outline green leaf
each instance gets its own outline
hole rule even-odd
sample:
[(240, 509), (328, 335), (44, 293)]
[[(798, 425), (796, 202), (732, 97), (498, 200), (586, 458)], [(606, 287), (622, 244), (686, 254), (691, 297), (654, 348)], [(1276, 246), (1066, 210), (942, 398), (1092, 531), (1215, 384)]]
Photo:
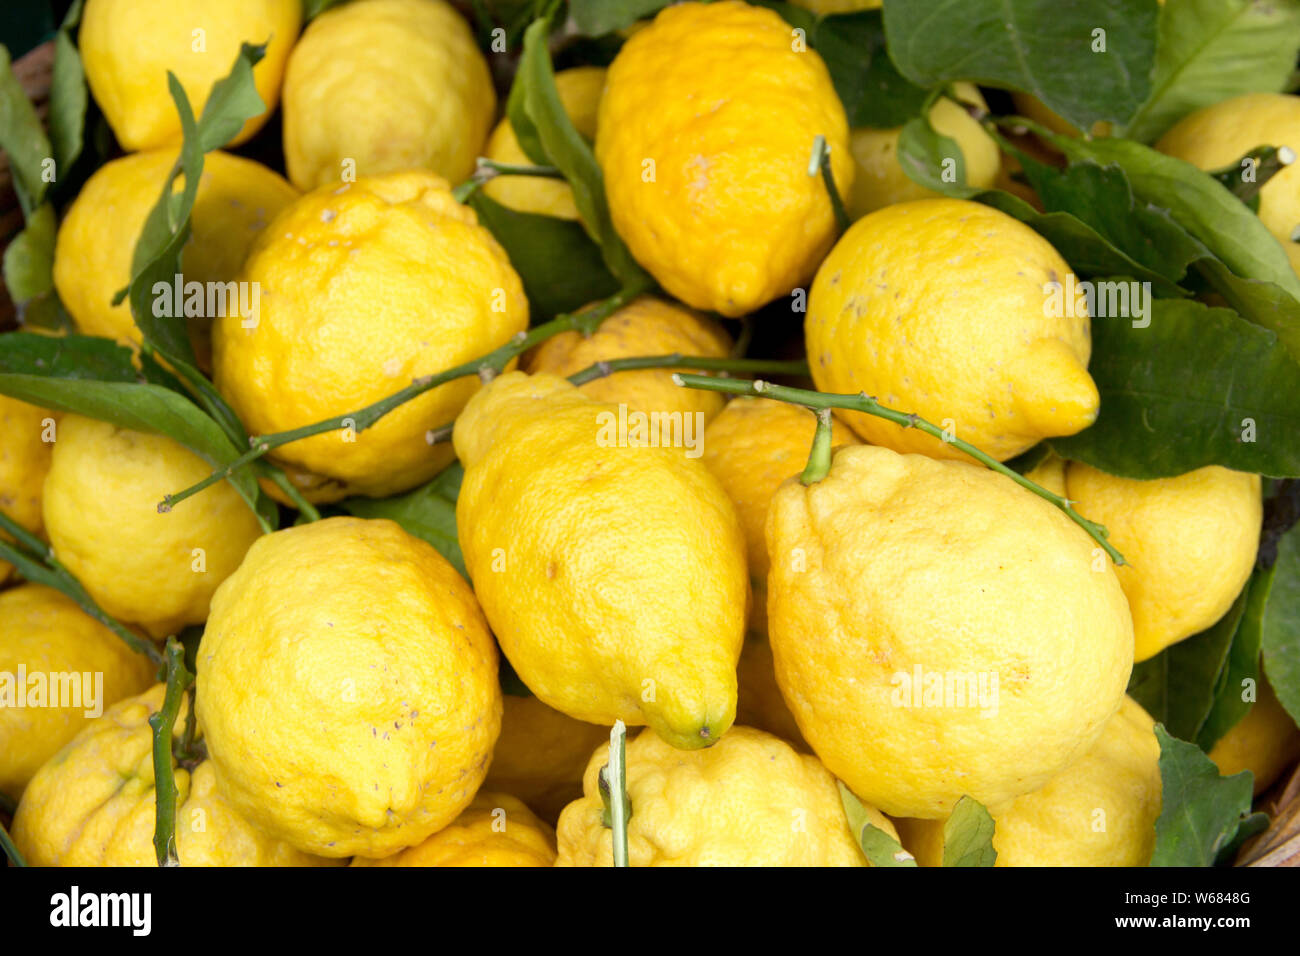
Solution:
[(998, 854), (992, 844), (995, 828), (994, 821), (985, 807), (969, 796), (959, 798), (944, 826), (944, 867), (993, 867)]
[(828, 16), (818, 21), (812, 35), (812, 44), (825, 62), (848, 116), (850, 127), (895, 128), (920, 115), (927, 98), (927, 91), (904, 78), (888, 58), (882, 16), (878, 9), (842, 15)]
[(1112, 474), (1143, 479), (1175, 476), (1210, 464), (1272, 476), (1300, 476), (1300, 379), (1293, 361), (1272, 332), (1248, 322), (1230, 310), (1208, 307), (1191, 300), (1154, 299), (1148, 328), (1138, 328), (1124, 318), (1092, 321), (1093, 348), (1090, 371), (1101, 395), (1101, 411), (1095, 424), (1074, 436), (1051, 439), (1050, 444), (1061, 457), (1080, 460)]
[(3, 260), (4, 281), (10, 295), (19, 309), (28, 301), (53, 292), (52, 267), (57, 227), (53, 206), (46, 202), (30, 216), (24, 229), (16, 236), (5, 250)]
[(872, 823), (863, 804), (842, 782), (837, 781), (850, 830), (854, 835), (864, 855), (873, 867), (917, 867), (916, 861), (895, 838)]
[(671, 0), (571, 0), (569, 7), (570, 15), (579, 32), (586, 36), (599, 36), (628, 27), (639, 19), (657, 11), (668, 4)]
[(263, 114), (267, 108), (255, 85), (253, 67), (265, 57), (267, 43), (255, 44), (244, 42), (229, 74), (213, 84), (198, 124), (199, 147), (204, 153), (224, 146), (240, 132), (249, 118)]
[(1170, 736), (1162, 724), (1156, 724), (1156, 734), (1161, 750), (1159, 763), (1162, 781), (1162, 809), (1156, 824), (1156, 842), (1150, 866), (1214, 866), (1222, 852), (1233, 846), (1243, 825), (1253, 828), (1259, 823), (1250, 818), (1253, 783), (1252, 773), (1246, 771), (1223, 779), (1217, 768), (1197, 746)]
[(1263, 614), (1261, 641), (1264, 665), (1269, 681), (1285, 710), (1296, 722), (1300, 724), (1300, 525), (1296, 525), (1279, 539), (1272, 583)]
[(1196, 734), (1195, 742), (1208, 753), (1218, 741), (1248, 713), (1254, 702), (1242, 699), (1247, 680), (1257, 693), (1261, 676), (1259, 667), (1262, 637), (1262, 618), (1271, 588), (1274, 569), (1256, 569), (1239, 599), (1244, 605), (1227, 658), (1217, 681), (1211, 706)]
[(341, 2), (341, 0), (303, 0), (303, 18), (304, 22), (308, 21)]
[(50, 90), (48, 119), (57, 175), (61, 176), (71, 169), (81, 153), (83, 145), (83, 134), (89, 99), (86, 79), (79, 52), (71, 37), (80, 19), (83, 0), (75, 0), (55, 35), (55, 52)]
[(44, 181), (42, 165), (45, 161), (52, 158), (51, 146), (35, 110), (12, 69), (8, 50), (0, 44), (0, 148), (7, 154), (13, 179), (13, 185), (25, 217), (30, 216), (43, 202), (48, 183)]
[(1188, 113), (1227, 99), (1252, 92), (1281, 92), (1287, 87), (1300, 45), (1300, 5), (1293, 0), (1169, 0), (1160, 11), (1157, 49), (1150, 96), (1121, 132), (1126, 137), (1150, 144)]
[(504, 248), (524, 284), (534, 319), (544, 320), (607, 297), (618, 291), (619, 284), (606, 268), (599, 249), (578, 223), (542, 215), (515, 211), (501, 205), (480, 191), (471, 196), (470, 203), (483, 225), (491, 231)]
[(527, 110), (525, 90), (525, 79), (517, 72), (506, 103), (506, 114), (519, 146), (529, 160), (538, 165), (551, 165), (551, 161), (542, 144), (536, 126)]
[[(1064, 4), (1056, 0), (884, 0), (884, 22), (890, 55), (903, 77), (926, 89), (958, 80), (1031, 93), (1075, 126), (1088, 130), (1096, 120), (1126, 122), (1149, 96), (1151, 71), (1154, 62), (1157, 12), (1156, 0), (1098, 0), (1085, 4)], [(1094, 52), (1096, 30), (1104, 30), (1104, 52)]]
[(411, 534), (429, 543), (468, 580), (468, 576), (458, 540), (455, 511), (464, 471), (459, 462), (454, 462), (428, 483), (406, 494), (384, 499), (357, 497), (346, 499), (337, 506), (356, 517), (371, 519), (385, 518), (394, 521)]
[(956, 140), (938, 132), (930, 124), (927, 108), (922, 114), (906, 122), (901, 131), (898, 146), (898, 161), (906, 175), (918, 184), (948, 195), (963, 193), (974, 195), (975, 191), (966, 186), (964, 156)]
[(766, 8), (775, 12), (793, 27), (804, 31), (805, 36), (811, 38), (816, 28), (819, 19), (817, 15), (810, 10), (792, 3), (779, 0), (749, 0), (750, 5)]

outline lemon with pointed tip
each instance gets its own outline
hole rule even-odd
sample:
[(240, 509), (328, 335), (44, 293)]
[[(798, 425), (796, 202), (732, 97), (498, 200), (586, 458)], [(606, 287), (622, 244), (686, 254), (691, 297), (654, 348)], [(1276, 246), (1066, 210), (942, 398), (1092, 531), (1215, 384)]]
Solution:
[(537, 818), (526, 805), (512, 795), (480, 790), (471, 803), (453, 822), (416, 845), (379, 859), (355, 858), (351, 866), (392, 867), (550, 867), (555, 859), (555, 837), (552, 828)]

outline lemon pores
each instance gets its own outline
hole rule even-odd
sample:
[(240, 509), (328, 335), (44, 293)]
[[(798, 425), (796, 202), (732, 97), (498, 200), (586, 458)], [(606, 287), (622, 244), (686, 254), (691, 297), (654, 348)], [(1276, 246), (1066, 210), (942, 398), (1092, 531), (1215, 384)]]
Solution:
[(251, 543), (262, 533), (256, 516), (229, 482), (218, 482), (160, 514), (158, 506), (166, 496), (198, 483), (212, 472), (210, 464), (166, 436), (130, 431), (105, 422), (70, 414), (62, 416), (43, 495), (44, 521), (55, 555), (110, 617), (139, 625), (154, 637), (164, 637), (186, 625), (202, 623), (207, 617), (210, 599), (220, 583), (238, 567)]
[[(55, 287), (81, 332), (137, 345), (142, 341), (127, 300), (113, 306), (114, 295), (131, 281), (134, 244), (177, 157), (173, 149), (161, 149), (127, 155), (105, 164), (90, 177), (65, 215), (58, 232), (53, 271)], [(253, 241), (270, 220), (299, 195), (281, 176), (256, 162), (218, 151), (207, 153), (191, 219), (192, 231), (181, 258), (184, 282), (228, 283), (234, 280)], [(199, 354), (208, 354), (207, 333), (213, 314), (208, 314), (206, 289), (203, 316), (189, 318)], [(237, 313), (237, 295), (225, 307)], [(177, 305), (175, 314), (180, 315), (184, 302)], [(183, 188), (183, 180), (177, 180), (176, 190)]]
[(733, 721), (736, 701), (736, 664), (742, 640), (748, 595), (743, 539), (732, 504), (702, 463), (682, 448), (649, 445), (646, 433), (620, 434), (617, 408), (589, 400), (564, 378), (514, 372), (498, 377), (473, 398), (456, 423), (453, 443), (466, 471), (457, 504), (457, 527), (466, 565), (492, 629), (519, 677), (543, 702), (575, 718), (609, 726), (618, 718), (631, 725), (647, 724), (675, 746), (688, 749), (712, 745)]
[[(259, 320), (251, 326), (235, 315), (214, 325), (215, 382), (252, 434), (263, 434), (296, 428), (361, 409), (425, 376), (435, 374), (493, 350), (528, 326), (528, 306), (520, 280), (501, 248), (469, 208), (455, 201), (444, 179), (416, 170), (322, 188), (298, 200), (273, 221), (254, 247), (240, 276), (261, 289)], [(429, 447), (425, 433), (452, 421), (479, 384), (473, 376), (450, 381), (399, 406), (365, 431), (340, 430), (291, 443), (276, 451), (276, 460), (321, 477), (312, 495), (315, 500), (334, 500), (352, 492), (381, 498), (425, 483), (452, 460), (448, 445)]]
[(141, 691), (153, 683), (155, 668), (144, 655), (133, 652), (120, 638), (85, 613), (72, 600), (59, 592), (38, 584), (23, 584), (0, 593), (0, 791), (16, 799), (37, 769), (92, 719), (118, 700)]
[(670, 6), (628, 40), (610, 66), (598, 119), (595, 152), (603, 171), (614, 226), (637, 260), (676, 298), (693, 307), (735, 316), (749, 312), (805, 283), (834, 240), (836, 227), (828, 195), (819, 177), (806, 174), (816, 136), (826, 137), (834, 179), (843, 195), (851, 186), (853, 171), (845, 113), (821, 59), (812, 49), (797, 50), (790, 26), (772, 11), (729, 0), (715, 4), (685, 3)]
[[(818, 390), (835, 393), (868, 393), (886, 406), (917, 414), (1002, 461), (1048, 437), (1073, 434), (1095, 421), (1100, 398), (1086, 367), (1091, 350), (1089, 319), (1083, 308), (1065, 308), (1055, 317), (1044, 286), (1064, 281), (1070, 267), (1042, 237), (1002, 212), (965, 200), (928, 199), (890, 205), (858, 220), (844, 235), (820, 267), (810, 292), (805, 327), (808, 359)], [(902, 452), (920, 452), (939, 458), (965, 458), (964, 453), (946, 442), (863, 413), (849, 411), (842, 414), (863, 440)]]
[(1251, 771), (1254, 779), (1254, 793), (1258, 795), (1272, 786), (1287, 768), (1293, 766), (1300, 755), (1300, 730), (1277, 698), (1270, 684), (1261, 673), (1257, 688), (1258, 697), (1242, 719), (1230, 729), (1211, 749), (1208, 756), (1217, 765), (1222, 776), (1230, 776), (1245, 770)]
[[(166, 687), (158, 683), (142, 695), (121, 701), (88, 726), (39, 770), (24, 794), (14, 818), (13, 839), (30, 866), (158, 866), (153, 840), (156, 821), (155, 782), (152, 754), (153, 733), (147, 721), (162, 705)], [(181, 866), (321, 866), (336, 862), (301, 853), (255, 828), (229, 805), (216, 785), (211, 762), (204, 760), (191, 771), (179, 766), (173, 768), (177, 791), (175, 840)], [(173, 731), (178, 739), (184, 731), (185, 702)]]
[(505, 794), (481, 791), (455, 821), (418, 844), (381, 859), (355, 858), (352, 866), (447, 867), (550, 867), (555, 860), (555, 837), (552, 828), (540, 820), (517, 798)]
[(227, 76), (243, 43), (266, 44), (265, 56), (253, 67), (254, 84), (267, 109), (247, 121), (230, 145), (241, 144), (263, 126), (278, 101), (285, 62), (301, 27), (302, 9), (300, 0), (223, 0), (218, 9), (205, 0), (173, 0), (162, 6), (152, 0), (87, 0), (81, 20), (77, 41), (89, 88), (122, 146), (129, 151), (179, 144), (182, 138), (181, 122), (168, 87), (168, 71), (174, 73), (184, 89), (195, 117), (201, 116), (213, 83)]
[(217, 592), (197, 657), (197, 713), (223, 793), (254, 825), (304, 851), (330, 857), (383, 856), (418, 843), (452, 821), (469, 804), (484, 777), (500, 727), (501, 705), (496, 650), (469, 585), (431, 546), (387, 520), (332, 518), (266, 535), (251, 549), (239, 571)]
[[(590, 337), (571, 330), (549, 338), (526, 356), (522, 367), (529, 373), (545, 372), (566, 378), (601, 361), (630, 357), (676, 354), (726, 358), (733, 343), (721, 324), (677, 304), (644, 295), (605, 318)], [(580, 385), (581, 392), (596, 401), (627, 405), (629, 410), (656, 413), (701, 414), (706, 422), (721, 410), (725, 399), (720, 393), (677, 386), (673, 381), (674, 370), (623, 370)]]
[[(682, 754), (650, 732), (643, 732), (626, 745), (626, 787), (632, 810), (628, 823), (629, 861), (630, 866), (867, 866), (850, 830), (835, 780), (815, 757), (798, 753), (786, 743), (762, 731), (736, 725), (711, 749)], [(612, 830), (602, 825), (603, 804), (598, 787), (598, 773), (609, 758), (607, 746), (592, 755), (584, 777), (584, 796), (564, 809), (558, 827), (558, 866), (612, 866)], [(875, 809), (866, 808), (873, 824), (894, 835), (894, 826)]]
[(496, 98), (489, 69), (464, 18), (443, 0), (357, 0), (326, 11), (312, 21), (289, 60), (284, 82), (284, 149), (289, 180), (307, 191), (345, 178), (424, 168), (457, 183), (470, 175), (494, 118)]
[(964, 793), (993, 809), (1045, 784), (1085, 752), (1120, 705), (1132, 666), (1132, 622), (1118, 580), (1091, 539), (1056, 508), (1004, 477), (983, 467), (853, 445), (836, 453), (827, 477), (808, 487), (792, 479), (779, 488), (768, 512), (767, 539), (772, 561), (768, 592), (769, 630), (778, 682), (805, 738), (829, 769), (859, 796), (892, 816), (942, 818)]
[[(51, 412), (6, 396), (0, 396), (0, 467), (0, 510), (28, 531), (39, 535), (43, 530), (42, 507), (42, 489), (51, 459), (53, 444), (46, 439), (54, 436), (54, 416)], [(0, 584), (4, 583), (13, 571), (13, 566), (0, 559)], [(0, 540), (7, 540), (1, 532)]]
[(1108, 528), (1110, 542), (1124, 555), (1126, 564), (1116, 569), (1133, 617), (1136, 646), (1135, 660), (1147, 660), (1165, 647), (1205, 630), (1226, 614), (1249, 577), (1256, 558), (1262, 514), (1261, 477), (1212, 465), (1168, 479), (1140, 480), (1112, 476), (1078, 462), (1070, 462), (1066, 472), (1066, 492), (1080, 513)]
[[(579, 216), (571, 188), (566, 182), (531, 176), (497, 176), (486, 183), (483, 189), (490, 198), (516, 211), (546, 215), (569, 220), (578, 220)], [(595, 139), (598, 108), (605, 81), (605, 68), (585, 66), (559, 71), (554, 78), (558, 94), (566, 113), (577, 131), (588, 141)], [(501, 163), (523, 165), (534, 165), (521, 147), (508, 118), (503, 117), (491, 134), (484, 149), (485, 157)]]

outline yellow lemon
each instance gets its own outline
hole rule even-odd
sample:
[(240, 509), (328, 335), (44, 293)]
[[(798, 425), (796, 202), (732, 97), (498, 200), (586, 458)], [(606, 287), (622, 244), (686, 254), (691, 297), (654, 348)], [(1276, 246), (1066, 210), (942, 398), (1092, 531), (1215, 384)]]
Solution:
[[(939, 195), (909, 179), (898, 162), (898, 142), (903, 128), (882, 129), (863, 127), (852, 130), (850, 145), (856, 167), (851, 192), (845, 197), (847, 212), (856, 219), (889, 204)], [(979, 188), (992, 188), (1000, 170), (1001, 154), (996, 143), (979, 122), (961, 105), (943, 96), (934, 104), (929, 113), (930, 124), (938, 133), (956, 140), (962, 154), (966, 185)], [(966, 83), (958, 83), (953, 86), (959, 99), (987, 112), (987, 106), (977, 87)]]
[(489, 68), (461, 14), (442, 0), (357, 0), (325, 11), (311, 22), (289, 60), (284, 83), (284, 150), (289, 179), (305, 191), (352, 177), (423, 168), (455, 182), (470, 176), (492, 123), (497, 103)]
[(992, 809), (1043, 786), (1087, 751), (1121, 703), (1132, 666), (1132, 624), (1119, 582), (1111, 567), (1094, 562), (1094, 541), (1051, 504), (988, 468), (853, 445), (836, 453), (827, 477), (805, 488), (796, 478), (783, 483), (770, 505), (766, 535), (772, 562), (768, 595), (769, 629), (779, 686), (807, 741), (829, 769), (859, 796), (892, 816), (944, 817), (963, 794)]
[(44, 488), (44, 520), (54, 553), (108, 615), (140, 626), (156, 638), (206, 620), (210, 599), (220, 583), (237, 568), (261, 529), (253, 512), (229, 483), (220, 482), (160, 513), (157, 508), (165, 496), (194, 485), (211, 473), (213, 466), (166, 436), (136, 432), (76, 415), (66, 415), (60, 420), (51, 466)]
[(555, 859), (555, 832), (532, 813), (526, 805), (516, 798), (505, 794), (481, 791), (455, 821), (418, 844), (381, 859), (355, 858), (353, 866), (448, 867), (550, 867)]
[[(676, 354), (726, 358), (733, 343), (721, 324), (676, 304), (645, 295), (611, 314), (590, 337), (571, 331), (551, 337), (526, 356), (521, 367), (528, 373), (546, 372), (566, 378), (599, 362), (620, 358)], [(698, 415), (701, 422), (713, 418), (722, 408), (724, 400), (720, 393), (677, 386), (673, 382), (674, 371), (645, 369), (616, 372), (579, 386), (582, 393), (599, 402), (627, 405), (628, 410), (654, 414)], [(697, 441), (702, 438), (702, 430), (692, 433)]]
[(1287, 768), (1293, 766), (1300, 755), (1300, 730), (1278, 700), (1270, 684), (1261, 673), (1258, 685), (1258, 697), (1242, 719), (1235, 725), (1214, 745), (1209, 754), (1223, 776), (1230, 776), (1245, 770), (1251, 771), (1254, 778), (1254, 793), (1258, 795), (1272, 786)]
[(55, 590), (37, 584), (25, 584), (0, 593), (0, 790), (15, 799), (40, 766), (92, 719), (101, 715), (105, 708), (150, 686), (156, 670), (146, 656), (133, 652), (120, 638), (81, 610), (70, 598)]
[(821, 177), (807, 175), (816, 136), (826, 137), (835, 181), (843, 194), (851, 187), (853, 171), (846, 116), (823, 62), (813, 50), (796, 50), (790, 26), (774, 12), (732, 0), (708, 4), (693, 2), (670, 5), (625, 44), (610, 66), (597, 124), (596, 156), (603, 170), (614, 225), (636, 259), (676, 298), (691, 306), (735, 317), (754, 310), (806, 282), (835, 239), (836, 223)]
[[(835, 780), (814, 756), (799, 753), (771, 734), (736, 725), (711, 749), (684, 754), (651, 733), (642, 732), (626, 746), (626, 788), (632, 810), (628, 825), (630, 866), (864, 866), (868, 865), (850, 830)], [(584, 796), (564, 809), (558, 825), (558, 866), (612, 866), (612, 830), (602, 825), (603, 803), (598, 787), (598, 771), (609, 761), (607, 746), (593, 754), (584, 777)], [(877, 811), (867, 808), (872, 822), (892, 835), (895, 828)]]
[[(901, 203), (881, 209), (855, 222), (821, 266), (810, 291), (805, 329), (808, 359), (818, 390), (836, 393), (866, 392), (889, 407), (919, 415), (1002, 461), (1017, 455), (1045, 437), (1075, 434), (1096, 420), (1100, 395), (1086, 369), (1091, 346), (1088, 314), (1053, 315), (1046, 286), (1064, 282), (1070, 267), (1045, 240), (1027, 226), (992, 208), (964, 200), (936, 199)], [(857, 411), (843, 416), (864, 440), (899, 451), (962, 459), (966, 456), (951, 444)]]
[(630, 433), (620, 434), (618, 409), (589, 399), (561, 377), (511, 372), (495, 379), (472, 399), (456, 423), (453, 441), (466, 470), (456, 509), (460, 543), (475, 590), (503, 650), (521, 679), (543, 702), (575, 718), (609, 726), (618, 718), (632, 725), (647, 724), (675, 746), (688, 749), (713, 745), (735, 719), (736, 665), (742, 640), (748, 595), (742, 534), (731, 502), (702, 462), (663, 442), (653, 446)]
[[(154, 768), (152, 754), (153, 733), (147, 719), (160, 709), (166, 689), (160, 683), (139, 696), (123, 700), (90, 724), (38, 771), (25, 792), (14, 819), (13, 840), (30, 866), (157, 866), (153, 841), (156, 817)], [(231, 807), (215, 784), (212, 763), (204, 759), (190, 770), (180, 765), (173, 769), (177, 789), (175, 838), (181, 866), (322, 866), (337, 862), (303, 854), (261, 832)], [(178, 741), (183, 735), (186, 711), (184, 705), (173, 731)]]
[[(995, 828), (992, 844), (997, 854), (997, 867), (1052, 867), (1147, 866), (1155, 845), (1155, 823), (1161, 812), (1162, 781), (1159, 766), (1160, 751), (1151, 717), (1133, 699), (1125, 697), (1118, 712), (1109, 720), (1098, 739), (1083, 756), (1040, 789), (1020, 797), (993, 813)], [(922, 866), (941, 866), (943, 857), (943, 820), (909, 820), (898, 822), (904, 844)]]
[[(251, 251), (240, 278), (261, 287), (260, 319), (252, 325), (233, 315), (214, 325), (215, 382), (252, 433), (289, 430), (359, 410), (425, 377), (471, 360), (502, 345), (528, 326), (528, 305), (521, 282), (500, 246), (467, 207), (455, 201), (445, 181), (430, 173), (418, 171), (375, 177), (316, 191), (298, 200), (273, 221)], [(425, 433), (452, 421), (479, 384), (473, 376), (448, 382), (398, 407), (362, 433), (345, 429), (308, 438), (276, 449), (275, 460), (319, 477), (311, 493), (314, 500), (334, 500), (352, 492), (382, 498), (430, 480), (453, 459), (448, 445), (429, 447)]]
[(470, 587), (438, 552), (391, 521), (339, 517), (284, 530), (258, 540), (237, 572), (218, 590), (197, 656), (197, 713), (223, 795), (260, 830), (303, 851), (331, 857), (384, 856), (419, 843), (449, 823), (469, 804), (483, 779), (500, 726), (501, 706), (496, 650)]
[(217, 7), (204, 0), (173, 0), (161, 5), (151, 0), (86, 0), (77, 41), (90, 90), (122, 147), (130, 151), (180, 144), (182, 126), (168, 86), (168, 72), (175, 74), (186, 94), (195, 117), (201, 115), (212, 85), (229, 73), (243, 43), (267, 44), (264, 58), (253, 68), (254, 84), (267, 109), (248, 120), (229, 145), (245, 142), (264, 125), (278, 100), (285, 62), (301, 27), (301, 0), (225, 0)]
[(1262, 518), (1261, 478), (1212, 465), (1172, 478), (1142, 481), (1109, 475), (1081, 463), (1071, 461), (1066, 472), (1067, 495), (1080, 513), (1108, 528), (1110, 542), (1124, 555), (1126, 564), (1116, 569), (1132, 612), (1136, 645), (1135, 660), (1146, 660), (1168, 646), (1207, 629), (1224, 615), (1240, 592), (1254, 567)]
[[(28, 531), (40, 535), (43, 530), (42, 507), (42, 491), (52, 454), (52, 438), (55, 432), (55, 416), (49, 411), (0, 394), (0, 459), (0, 511)], [(13, 566), (0, 559), (0, 585), (13, 571)], [(0, 540), (8, 540), (1, 532)]]
[[(63, 219), (58, 232), (53, 269), (54, 285), (80, 332), (138, 345), (142, 339), (126, 299), (114, 307), (112, 298), (131, 281), (134, 245), (177, 156), (171, 149), (134, 153), (105, 164), (90, 177)], [(212, 299), (216, 312), (238, 314), (238, 288), (226, 285), (234, 280), (254, 239), (276, 215), (299, 195), (284, 178), (254, 161), (220, 152), (207, 153), (192, 216), (192, 234), (182, 254), (182, 281), (204, 283), (203, 314), (188, 319), (199, 356), (209, 354), (208, 332), (215, 315), (208, 312), (207, 283), (220, 283), (221, 300)], [(167, 301), (179, 316), (182, 312), (173, 291)], [(177, 180), (176, 191), (183, 189), (183, 178)]]
[[(497, 176), (484, 185), (484, 190), (490, 198), (514, 210), (572, 220), (579, 219), (571, 187), (563, 181), (529, 176)], [(566, 113), (579, 133), (589, 141), (595, 138), (598, 108), (605, 81), (605, 68), (585, 65), (555, 73), (557, 91)], [(487, 158), (506, 164), (532, 165), (533, 161), (522, 150), (508, 118), (503, 118), (492, 132), (484, 149)]]

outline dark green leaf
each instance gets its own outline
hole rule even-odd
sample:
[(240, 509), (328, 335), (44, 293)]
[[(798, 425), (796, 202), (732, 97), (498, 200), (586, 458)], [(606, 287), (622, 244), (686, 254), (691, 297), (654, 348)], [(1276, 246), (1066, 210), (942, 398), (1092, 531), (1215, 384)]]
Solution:
[(53, 206), (46, 202), (30, 216), (24, 229), (12, 241), (5, 250), (3, 258), (4, 282), (12, 299), (19, 306), (35, 298), (53, 292), (52, 268), (57, 226)]
[(1050, 453), (1050, 447), (1045, 443), (1039, 443), (1022, 454), (1003, 463), (1019, 474), (1024, 475), (1029, 473), (1046, 459)]
[(550, 165), (551, 162), (542, 145), (536, 126), (527, 111), (525, 95), (525, 82), (521, 74), (517, 73), (508, 97), (506, 107), (506, 114), (519, 146), (529, 160), (538, 165)]
[(370, 519), (385, 518), (396, 522), (411, 534), (429, 543), (452, 564), (463, 577), (468, 578), (458, 540), (455, 513), (463, 471), (459, 462), (454, 462), (427, 484), (400, 496), (383, 499), (357, 497), (344, 500), (337, 506), (355, 516)]
[(12, 70), (8, 49), (0, 45), (0, 148), (7, 154), (15, 191), (25, 216), (29, 216), (42, 204), (48, 184), (43, 173), (43, 163), (53, 158), (50, 143), (33, 106)]
[(943, 867), (993, 867), (998, 854), (992, 844), (995, 828), (994, 821), (985, 807), (968, 796), (963, 796), (955, 805), (951, 814), (944, 824), (944, 844)]
[(1234, 635), (1228, 656), (1217, 683), (1212, 704), (1196, 735), (1197, 744), (1208, 753), (1219, 740), (1248, 713), (1254, 702), (1242, 699), (1248, 681), (1258, 695), (1263, 612), (1271, 590), (1274, 568), (1256, 570), (1244, 589), (1244, 607)]
[(810, 10), (792, 3), (779, 0), (750, 0), (751, 5), (762, 7), (774, 11), (793, 27), (804, 31), (805, 37), (811, 38), (817, 26), (818, 16)]
[(85, 74), (78, 50), (70, 35), (80, 20), (82, 0), (75, 0), (55, 35), (55, 52), (50, 89), (48, 123), (57, 173), (61, 177), (70, 170), (82, 152), (84, 127), (88, 104), (88, 92)]
[(1291, 718), (1300, 724), (1300, 525), (1296, 525), (1279, 539), (1271, 589), (1263, 612), (1262, 643), (1264, 667), (1276, 695)]
[(668, 4), (671, 0), (571, 0), (569, 7), (571, 17), (580, 33), (586, 36), (598, 36), (625, 28), (643, 17), (655, 12)]
[[(1156, 0), (1098, 0), (1085, 4), (1063, 4), (1056, 0), (884, 0), (884, 20), (890, 55), (904, 77), (927, 89), (958, 79), (1032, 93), (1065, 119), (1085, 130), (1100, 120), (1125, 122), (1149, 96), (1151, 71), (1154, 62), (1157, 10)], [(1104, 30), (1104, 52), (1094, 52), (1096, 30)]]
[(1156, 843), (1150, 866), (1213, 866), (1222, 851), (1232, 846), (1251, 811), (1253, 776), (1247, 771), (1226, 778), (1220, 777), (1217, 768), (1197, 745), (1171, 737), (1162, 724), (1156, 724), (1156, 735), (1161, 747), (1162, 809), (1156, 824)]
[(895, 838), (872, 823), (864, 806), (842, 782), (838, 782), (842, 802), (850, 828), (868, 862), (874, 867), (917, 867), (916, 861)]
[(883, 21), (879, 10), (824, 17), (817, 24), (812, 36), (812, 43), (825, 62), (845, 108), (851, 127), (896, 128), (920, 114), (927, 97), (926, 90), (912, 83), (899, 74), (886, 52)]
[(1209, 464), (1273, 476), (1300, 476), (1300, 380), (1294, 363), (1275, 335), (1226, 309), (1211, 308), (1189, 300), (1153, 300), (1149, 327), (1137, 329), (1129, 320), (1097, 320), (1092, 323), (1093, 347), (1090, 371), (1102, 397), (1098, 422), (1077, 435), (1049, 441), (1061, 457), (1080, 460), (1113, 474), (1135, 478), (1173, 477)]
[(310, 20), (334, 6), (338, 4), (342, 0), (303, 0), (303, 18), (304, 22)]
[(956, 140), (938, 132), (931, 124), (927, 115), (918, 115), (906, 122), (901, 131), (898, 146), (898, 160), (906, 175), (920, 185), (948, 195), (975, 195), (976, 191), (966, 186), (964, 156)]

